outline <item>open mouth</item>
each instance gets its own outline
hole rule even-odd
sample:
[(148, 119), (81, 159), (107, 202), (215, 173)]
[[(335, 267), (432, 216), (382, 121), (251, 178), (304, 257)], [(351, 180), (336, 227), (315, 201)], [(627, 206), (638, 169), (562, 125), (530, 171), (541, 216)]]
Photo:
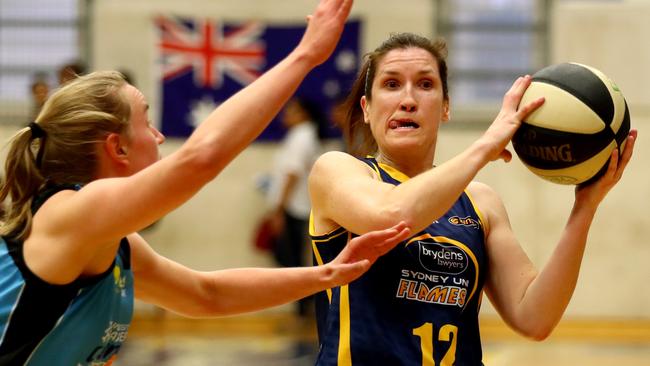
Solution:
[(413, 121), (414, 120), (404, 119), (400, 119), (398, 120), (391, 120), (389, 123), (389, 128), (392, 129), (415, 129), (419, 128), (419, 124)]

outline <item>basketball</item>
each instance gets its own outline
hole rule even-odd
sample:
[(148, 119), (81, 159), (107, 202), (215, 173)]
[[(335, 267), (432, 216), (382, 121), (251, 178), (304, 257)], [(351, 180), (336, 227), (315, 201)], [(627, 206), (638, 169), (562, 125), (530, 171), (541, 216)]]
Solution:
[(560, 63), (543, 68), (532, 76), (532, 81), (519, 104), (523, 105), (543, 96), (546, 100), (542, 106), (529, 115), (515, 134), (512, 141), (515, 152), (527, 168), (540, 177), (558, 184), (579, 184), (595, 180), (606, 171), (607, 165), (612, 152), (616, 148), (621, 152), (630, 128), (630, 120), (628, 106), (620, 90), (615, 83), (599, 70), (586, 65), (575, 63)]

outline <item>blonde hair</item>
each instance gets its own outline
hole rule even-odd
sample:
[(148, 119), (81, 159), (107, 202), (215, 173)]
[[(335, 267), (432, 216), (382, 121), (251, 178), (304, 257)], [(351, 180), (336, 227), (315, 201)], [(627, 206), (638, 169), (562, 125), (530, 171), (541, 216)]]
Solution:
[(31, 229), (33, 198), (47, 185), (76, 184), (86, 184), (92, 180), (98, 167), (98, 145), (111, 133), (122, 133), (127, 127), (131, 112), (129, 102), (122, 90), (127, 83), (119, 72), (103, 71), (82, 76), (68, 83), (49, 97), (35, 121), (38, 126), (22, 128), (9, 140), (9, 150), (6, 159), (4, 177), (0, 182), (0, 203), (5, 202), (5, 211), (0, 220), (0, 235), (13, 237), (25, 240)]

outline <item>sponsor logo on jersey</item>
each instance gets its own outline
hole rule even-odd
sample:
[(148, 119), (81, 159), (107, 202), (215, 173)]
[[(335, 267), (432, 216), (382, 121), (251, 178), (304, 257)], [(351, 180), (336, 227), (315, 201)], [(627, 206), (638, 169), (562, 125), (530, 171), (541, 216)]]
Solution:
[(110, 321), (108, 327), (104, 330), (104, 335), (101, 339), (102, 341), (102, 345), (98, 346), (90, 353), (86, 359), (86, 362), (91, 366), (110, 366), (115, 360), (118, 352), (122, 344), (125, 340), (127, 336), (129, 325)]
[(448, 219), (449, 223), (455, 226), (462, 226), (471, 227), (477, 229), (479, 229), (480, 225), (479, 221), (469, 216), (462, 218), (458, 216), (453, 216)]
[(447, 276), (440, 276), (422, 273), (416, 271), (402, 270), (402, 277), (399, 282), (397, 290), (396, 297), (422, 302), (462, 307), (466, 304), (469, 282), (465, 279)]
[(453, 245), (434, 242), (432, 243), (428, 242), (418, 241), (419, 261), (424, 268), (432, 272), (456, 275), (463, 273), (468, 268), (468, 256), (463, 249)]
[(125, 292), (126, 284), (126, 276), (122, 276), (120, 267), (117, 265), (115, 265), (113, 271), (113, 275), (115, 286), (116, 291), (121, 294), (121, 296), (125, 297), (126, 295), (126, 290)]

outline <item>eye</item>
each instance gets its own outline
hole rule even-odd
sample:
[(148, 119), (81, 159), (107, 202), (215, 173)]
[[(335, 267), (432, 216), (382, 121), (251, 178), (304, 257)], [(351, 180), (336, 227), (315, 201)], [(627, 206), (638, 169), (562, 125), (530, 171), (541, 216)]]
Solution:
[(390, 80), (387, 80), (383, 83), (386, 88), (390, 89), (394, 89), (398, 87), (399, 87), (399, 85), (398, 81), (393, 79), (388, 79)]
[(420, 87), (426, 90), (428, 90), (433, 89), (434, 85), (434, 84), (431, 80), (427, 79), (424, 79), (419, 82)]

